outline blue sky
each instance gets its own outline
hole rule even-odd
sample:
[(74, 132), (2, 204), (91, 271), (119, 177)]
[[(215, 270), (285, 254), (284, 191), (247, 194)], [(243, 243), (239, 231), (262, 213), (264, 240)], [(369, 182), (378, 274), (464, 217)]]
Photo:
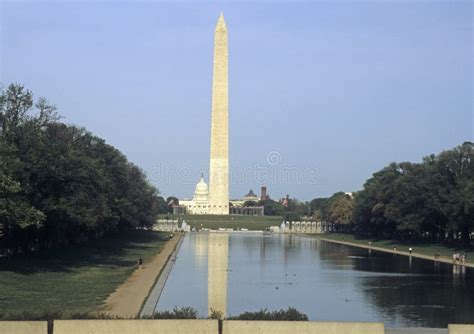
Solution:
[(231, 198), (240, 197), (251, 188), (256, 191), (265, 183), (272, 198), (288, 195), (304, 200), (330, 195), (334, 192), (359, 190), (370, 175), (393, 161), (420, 161), (423, 156), (453, 147), (474, 138), (473, 101), (472, 1), (345, 1), (175, 2), (9, 1), (1, 2), (0, 84), (23, 83), (38, 96), (44, 96), (57, 105), (66, 122), (85, 127), (125, 153), (131, 161), (141, 167), (165, 196), (191, 197), (200, 172), (208, 171), (213, 41), (213, 33), (219, 13), (223, 10), (229, 32), (230, 162), (232, 171)]

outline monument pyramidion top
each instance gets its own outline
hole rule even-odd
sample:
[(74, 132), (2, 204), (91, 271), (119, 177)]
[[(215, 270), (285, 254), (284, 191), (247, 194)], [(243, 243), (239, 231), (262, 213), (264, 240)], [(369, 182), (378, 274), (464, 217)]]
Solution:
[(219, 17), (218, 20), (216, 27), (216, 30), (226, 30), (226, 26), (224, 18), (223, 13), (221, 12)]

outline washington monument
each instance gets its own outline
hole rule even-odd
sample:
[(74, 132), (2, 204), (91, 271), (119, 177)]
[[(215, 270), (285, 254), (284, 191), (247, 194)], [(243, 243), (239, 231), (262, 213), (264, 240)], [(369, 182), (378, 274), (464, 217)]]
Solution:
[(214, 40), (213, 84), (212, 91), (211, 139), (210, 156), (209, 189), (209, 214), (229, 214), (229, 165), (228, 152), (229, 148), (228, 137), (228, 44), (227, 29), (222, 12), (216, 26)]

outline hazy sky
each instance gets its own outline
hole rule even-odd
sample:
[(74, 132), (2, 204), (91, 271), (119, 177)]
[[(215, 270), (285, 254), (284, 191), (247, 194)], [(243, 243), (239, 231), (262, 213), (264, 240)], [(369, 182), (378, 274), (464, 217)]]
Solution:
[(423, 156), (456, 146), (474, 137), (473, 102), (473, 10), (471, 1), (339, 1), (179, 2), (141, 1), (133, 2), (91, 1), (19, 2), (2, 0), (1, 5), (1, 63), (0, 82), (4, 86), (12, 82), (23, 83), (38, 96), (44, 96), (57, 105), (66, 122), (85, 127), (125, 153), (131, 161), (141, 167), (165, 196), (191, 197), (200, 172), (208, 172), (213, 41), (214, 28), (220, 11), (224, 13), (229, 32), (230, 162), (233, 175), (231, 198), (241, 197), (251, 188), (258, 192), (261, 184), (266, 184), (271, 197), (291, 196), (306, 200), (340, 191), (356, 191), (376, 171), (393, 161), (420, 161)]

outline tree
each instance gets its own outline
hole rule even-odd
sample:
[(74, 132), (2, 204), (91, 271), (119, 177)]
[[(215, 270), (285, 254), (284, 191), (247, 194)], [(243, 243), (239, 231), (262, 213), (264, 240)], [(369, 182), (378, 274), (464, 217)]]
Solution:
[(440, 215), (444, 216), (448, 222), (449, 235), (459, 237), (464, 245), (470, 244), (470, 234), (474, 229), (474, 144), (470, 142), (466, 142), (461, 145), (451, 150), (442, 152), (436, 157), (432, 157), (425, 159), (425, 163), (432, 164), (437, 177), (434, 190), (438, 195), (435, 201), (435, 206)]
[(40, 247), (47, 248), (85, 241), (91, 238), (99, 238), (109, 233), (150, 226), (155, 222), (161, 204), (158, 198), (156, 189), (148, 183), (144, 174), (138, 167), (129, 162), (125, 156), (119, 151), (84, 129), (60, 123), (55, 107), (42, 98), (34, 103), (32, 93), (20, 85), (10, 85), (6, 91), (0, 95), (0, 232), (2, 236), (1, 248), (13, 251), (26, 251)]
[(158, 209), (159, 213), (168, 213), (168, 206), (166, 200), (161, 196), (157, 196), (157, 201)]
[(424, 158), (422, 163), (416, 164), (406, 162), (400, 163), (393, 163), (373, 175), (364, 185), (364, 189), (356, 194), (354, 212), (355, 232), (388, 238), (399, 238), (403, 239), (420, 238), (433, 240), (455, 242), (467, 247), (471, 241), (471, 234), (474, 228), (474, 144), (467, 142), (455, 148)]
[(310, 208), (312, 213), (319, 212), (319, 215), (324, 216), (326, 216), (326, 210), (328, 199), (329, 198), (314, 198), (310, 203)]
[(285, 208), (282, 204), (275, 201), (271, 199), (264, 199), (266, 200), (262, 200), (257, 203), (261, 206), (264, 206), (264, 213), (265, 215), (274, 216), (280, 216), (284, 214)]
[(344, 194), (344, 195), (333, 198), (329, 201), (328, 216), (328, 222), (338, 225), (348, 225), (352, 224), (353, 220), (353, 212), (354, 204), (351, 196)]

